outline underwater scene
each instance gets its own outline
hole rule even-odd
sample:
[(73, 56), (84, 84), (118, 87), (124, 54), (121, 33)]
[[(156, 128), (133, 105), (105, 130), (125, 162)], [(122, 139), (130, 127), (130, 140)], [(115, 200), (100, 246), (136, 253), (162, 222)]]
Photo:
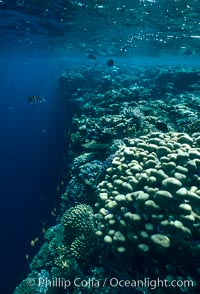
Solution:
[(200, 293), (200, 0), (4, 0), (0, 0), (0, 85), (1, 89), (0, 110), (1, 140), (0, 146), (1, 162), (0, 180), (1, 194), (0, 216), (1, 242), (0, 258), (1, 262), (0, 294), (154, 294)]

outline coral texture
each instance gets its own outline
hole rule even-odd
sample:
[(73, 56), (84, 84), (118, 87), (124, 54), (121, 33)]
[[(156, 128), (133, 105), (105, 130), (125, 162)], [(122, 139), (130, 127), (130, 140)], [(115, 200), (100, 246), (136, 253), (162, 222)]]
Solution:
[(156, 132), (148, 135), (133, 139), (129, 139), (126, 147), (123, 147), (120, 152), (113, 160), (111, 166), (107, 169), (105, 179), (98, 185), (99, 193), (99, 201), (95, 204), (99, 211), (96, 216), (99, 220), (99, 228), (95, 233), (101, 238), (114, 250), (115, 254), (123, 254), (132, 257), (140, 255), (148, 259), (151, 255), (159, 264), (160, 256), (164, 261), (166, 255), (168, 258), (167, 263), (171, 265), (175, 268), (175, 264), (187, 267), (188, 259), (195, 261), (200, 261), (200, 245), (199, 241), (200, 231), (200, 190), (199, 186), (200, 182), (200, 148), (195, 146), (198, 145), (199, 137), (193, 138), (186, 134), (173, 132), (164, 134)]

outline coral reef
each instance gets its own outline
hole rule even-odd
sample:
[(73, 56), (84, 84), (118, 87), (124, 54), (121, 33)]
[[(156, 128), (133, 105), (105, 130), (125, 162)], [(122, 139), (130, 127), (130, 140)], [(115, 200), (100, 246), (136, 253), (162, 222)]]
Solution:
[[(200, 137), (193, 138), (184, 133), (178, 133), (174, 132), (165, 134), (156, 132), (136, 139), (129, 139), (126, 146), (122, 148), (118, 154), (113, 160), (111, 166), (107, 168), (105, 178), (98, 186), (99, 192), (99, 201), (95, 204), (99, 211), (96, 216), (99, 220), (99, 229), (96, 233), (105, 243), (110, 245), (116, 254), (126, 254), (128, 258), (132, 258), (140, 256), (156, 261), (157, 272), (163, 276), (163, 270), (159, 263), (160, 257), (162, 255), (162, 262), (166, 259), (166, 265), (175, 272), (180, 272), (182, 267), (182, 275), (186, 269), (189, 271), (188, 258), (197, 265), (195, 276), (197, 279), (200, 269), (197, 264), (200, 262), (200, 245), (199, 241), (200, 233), (200, 214), (199, 210), (200, 200), (200, 191), (199, 187), (200, 181), (200, 148), (196, 147)], [(166, 275), (171, 273), (166, 271)]]
[(61, 221), (67, 233), (67, 238), (71, 239), (71, 243), (69, 248), (70, 256), (74, 257), (77, 259), (81, 259), (85, 260), (91, 253), (94, 249), (94, 244), (96, 243), (95, 232), (95, 227), (94, 214), (92, 209), (90, 206), (83, 204), (79, 204), (78, 206), (72, 207), (66, 211), (62, 217)]
[[(84, 66), (63, 72), (59, 79), (57, 93), (58, 101), (65, 107), (71, 110), (72, 122), (66, 140), (68, 144), (65, 156), (68, 160), (64, 178), (65, 186), (61, 193), (61, 209), (55, 226), (49, 228), (45, 235), (44, 243), (31, 262), (29, 275), (16, 289), (14, 294), (45, 293), (49, 294), (70, 293), (125, 293), (130, 290), (135, 293), (169, 294), (169, 288), (155, 289), (142, 285), (131, 288), (114, 287), (108, 283), (102, 286), (102, 281), (111, 281), (113, 277), (121, 281), (143, 279), (144, 277), (165, 279), (169, 282), (175, 280), (183, 281), (187, 279), (193, 281), (193, 287), (186, 286), (171, 288), (170, 293), (199, 293), (200, 255), (200, 124), (200, 86), (199, 81), (200, 71), (199, 67), (159, 66), (117, 66), (110, 68), (100, 65), (94, 67)], [(68, 289), (50, 286), (38, 287), (38, 283), (28, 285), (29, 278), (37, 282), (39, 277), (45, 277), (51, 280), (58, 278), (64, 279), (72, 283)], [(77, 277), (86, 280), (96, 280), (98, 286), (77, 287), (73, 282)]]

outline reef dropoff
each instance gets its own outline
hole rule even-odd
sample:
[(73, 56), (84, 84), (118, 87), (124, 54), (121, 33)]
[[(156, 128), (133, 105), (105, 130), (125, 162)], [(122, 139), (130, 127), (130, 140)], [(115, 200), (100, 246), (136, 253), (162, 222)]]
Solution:
[[(56, 93), (58, 101), (62, 106), (71, 111), (72, 126), (66, 136), (67, 147), (65, 155), (65, 191), (61, 194), (60, 213), (55, 226), (49, 228), (44, 237), (44, 243), (30, 263), (30, 272), (15, 290), (13, 294), (103, 293), (121, 294), (122, 288), (109, 282), (113, 279), (131, 281), (141, 279), (164, 279), (169, 282), (175, 280), (181, 281), (190, 280), (193, 284), (192, 288), (183, 284), (173, 288), (154, 288), (141, 285), (131, 289), (132, 293), (199, 293), (200, 259), (200, 67), (157, 66), (153, 67), (118, 66), (108, 67), (99, 65), (95, 67), (85, 66), (69, 70), (60, 76)], [(66, 285), (55, 283), (58, 279), (65, 281)], [(84, 285), (81, 281), (88, 281)]]

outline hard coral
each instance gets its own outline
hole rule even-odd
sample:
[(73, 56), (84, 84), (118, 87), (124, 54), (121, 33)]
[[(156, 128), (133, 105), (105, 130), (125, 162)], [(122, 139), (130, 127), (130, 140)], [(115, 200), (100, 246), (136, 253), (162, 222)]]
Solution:
[(94, 246), (90, 246), (95, 242), (95, 225), (94, 216), (92, 208), (88, 205), (83, 204), (79, 204), (67, 210), (62, 217), (61, 222), (64, 226), (68, 236), (71, 240), (70, 249), (70, 254), (77, 259), (83, 259), (91, 253), (91, 247), (94, 251)]
[[(200, 166), (200, 148), (196, 147), (198, 140), (184, 133), (167, 133), (165, 134), (156, 132), (136, 139), (129, 139), (127, 146), (122, 148), (118, 154), (113, 160), (111, 166), (107, 168), (105, 179), (98, 185), (99, 193), (99, 200), (96, 206), (99, 211), (97, 215), (99, 219), (99, 228), (96, 232), (96, 235), (101, 237), (105, 243), (109, 245), (117, 255), (122, 254), (132, 257), (141, 256), (148, 258), (150, 256), (159, 263), (159, 255), (164, 259), (165, 254), (170, 253), (170, 261), (186, 267), (188, 259), (195, 261), (200, 261), (200, 245), (198, 241), (200, 233), (200, 214), (199, 210), (200, 204), (200, 177), (198, 173)], [(184, 256), (187, 251), (187, 258)]]

